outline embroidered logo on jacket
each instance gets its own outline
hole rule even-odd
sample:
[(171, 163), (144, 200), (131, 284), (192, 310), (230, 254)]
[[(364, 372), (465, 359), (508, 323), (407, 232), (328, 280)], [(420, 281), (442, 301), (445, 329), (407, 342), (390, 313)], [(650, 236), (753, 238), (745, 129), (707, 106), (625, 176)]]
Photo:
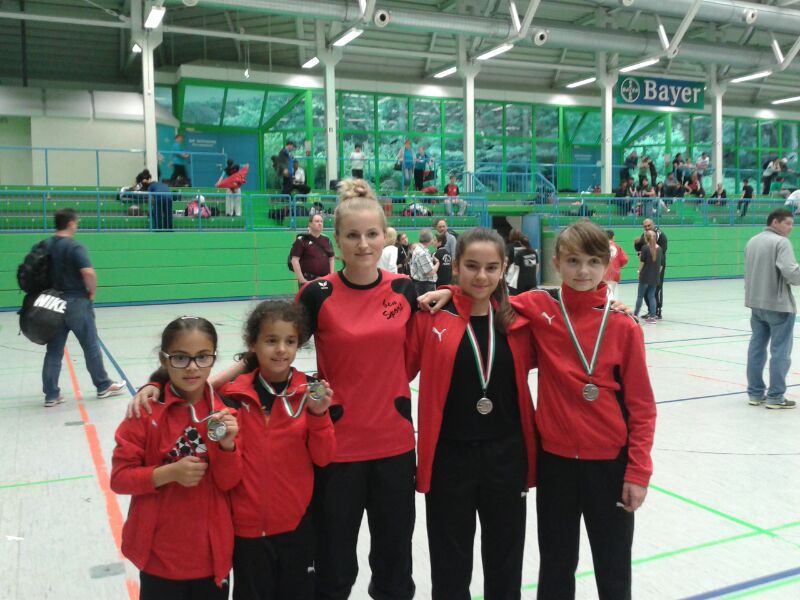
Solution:
[(548, 324), (551, 325), (552, 325), (552, 321), (555, 317), (555, 315), (551, 316), (546, 313), (544, 311), (540, 314), (548, 320)]
[(441, 331), (441, 332), (435, 327), (433, 327), (432, 330), (433, 333), (436, 334), (440, 343), (442, 342), (442, 337), (445, 332), (446, 332), (446, 328)]

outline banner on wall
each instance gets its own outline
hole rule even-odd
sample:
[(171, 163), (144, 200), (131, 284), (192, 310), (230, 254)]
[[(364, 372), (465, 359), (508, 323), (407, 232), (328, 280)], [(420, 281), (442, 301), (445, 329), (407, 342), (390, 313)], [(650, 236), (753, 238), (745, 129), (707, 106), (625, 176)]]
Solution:
[(620, 76), (616, 88), (616, 100), (618, 104), (629, 106), (654, 106), (696, 109), (702, 109), (704, 105), (704, 82), (687, 81), (637, 76)]

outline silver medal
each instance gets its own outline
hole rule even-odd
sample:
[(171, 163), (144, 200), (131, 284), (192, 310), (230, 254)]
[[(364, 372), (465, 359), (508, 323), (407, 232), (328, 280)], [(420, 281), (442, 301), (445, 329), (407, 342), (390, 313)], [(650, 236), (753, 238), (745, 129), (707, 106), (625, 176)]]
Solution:
[(211, 441), (218, 442), (225, 438), (227, 431), (227, 426), (223, 421), (212, 418), (208, 420), (208, 437)]
[(485, 397), (483, 397), (477, 402), (476, 407), (478, 413), (482, 415), (486, 415), (492, 412), (493, 408), (493, 404), (491, 400)]
[(318, 402), (324, 400), (326, 393), (326, 389), (324, 383), (319, 381), (317, 382), (309, 383), (308, 385), (307, 392), (308, 396), (313, 400)]
[(585, 400), (590, 401), (596, 400), (599, 396), (599, 388), (596, 384), (588, 383), (583, 387), (582, 394)]

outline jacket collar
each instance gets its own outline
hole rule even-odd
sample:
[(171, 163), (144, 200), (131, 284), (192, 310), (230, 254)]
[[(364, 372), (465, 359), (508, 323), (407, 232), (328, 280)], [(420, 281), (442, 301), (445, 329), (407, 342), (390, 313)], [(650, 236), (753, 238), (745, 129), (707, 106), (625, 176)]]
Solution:
[[(456, 311), (462, 319), (469, 320), (470, 315), (473, 302), (471, 298), (463, 293), (460, 287), (456, 286), (452, 286), (452, 290), (454, 294), (450, 304), (455, 306)], [(528, 319), (517, 313), (515, 319), (508, 329), (511, 331), (527, 326), (529, 322)], [(497, 301), (492, 297), (490, 301), (493, 308), (496, 309), (497, 305)]]
[[(185, 399), (176, 394), (171, 383), (168, 382), (164, 387), (163, 404), (165, 408), (169, 408), (177, 404), (186, 403)], [(207, 383), (203, 398), (200, 402), (204, 403), (210, 407), (211, 407), (214, 399), (210, 397), (211, 393), (211, 388)]]
[[(239, 394), (255, 398), (257, 398), (257, 393), (255, 389), (255, 385), (259, 372), (259, 368), (248, 373), (242, 374), (233, 381), (228, 384), (226, 391), (226, 396), (230, 395)], [(301, 373), (292, 366), (291, 373), (291, 384), (287, 392), (291, 392), (306, 381), (305, 377), (300, 377)]]

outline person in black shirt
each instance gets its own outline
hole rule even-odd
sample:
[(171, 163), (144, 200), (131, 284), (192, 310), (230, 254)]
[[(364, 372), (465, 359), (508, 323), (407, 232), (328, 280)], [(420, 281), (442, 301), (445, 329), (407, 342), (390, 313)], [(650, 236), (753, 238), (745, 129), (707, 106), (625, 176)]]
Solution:
[(726, 191), (720, 182), (712, 194), (710, 198), (716, 200), (715, 204), (721, 206), (726, 206), (726, 201), (727, 195)]
[(753, 187), (749, 185), (749, 178), (743, 179), (742, 196), (737, 205), (737, 212), (741, 211), (740, 215), (743, 219), (746, 216), (749, 205), (753, 197), (754, 191)]
[(400, 233), (397, 238), (396, 245), (398, 249), (397, 262), (397, 273), (410, 276), (410, 265), (411, 251), (409, 244), (407, 233)]
[(66, 303), (64, 330), (48, 343), (42, 374), (45, 397), (44, 406), (51, 407), (64, 401), (58, 383), (66, 343), (70, 330), (76, 336), (84, 353), (85, 362), (99, 399), (123, 393), (126, 381), (112, 382), (104, 367), (95, 321), (93, 302), (97, 287), (97, 276), (84, 246), (73, 239), (77, 232), (79, 219), (75, 209), (63, 208), (57, 211), (55, 216), (56, 234), (51, 240), (49, 251), (53, 275), (53, 288), (62, 292)]
[(437, 279), (436, 284), (437, 288), (442, 285), (449, 285), (452, 280), (452, 257), (447, 249), (447, 234), (439, 234), (434, 239), (434, 245), (436, 249), (434, 256), (439, 262), (439, 268), (437, 272)]

